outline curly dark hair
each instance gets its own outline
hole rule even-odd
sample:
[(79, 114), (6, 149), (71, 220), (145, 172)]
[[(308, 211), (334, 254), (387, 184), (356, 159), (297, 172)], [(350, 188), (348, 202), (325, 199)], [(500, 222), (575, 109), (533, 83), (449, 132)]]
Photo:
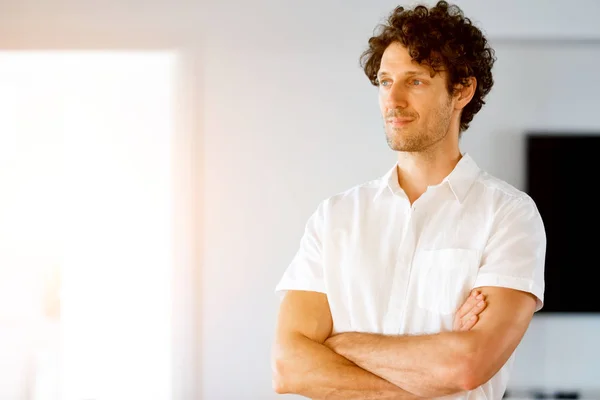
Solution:
[(373, 85), (379, 86), (377, 75), (385, 49), (393, 42), (398, 42), (407, 48), (412, 59), (421, 64), (429, 65), (435, 73), (442, 69), (448, 71), (448, 93), (452, 95), (457, 85), (468, 85), (468, 78), (475, 77), (477, 82), (476, 91), (471, 101), (462, 110), (460, 124), (460, 133), (467, 129), (474, 116), (485, 103), (484, 99), (493, 86), (492, 68), (496, 59), (494, 51), (489, 45), (481, 30), (474, 26), (470, 19), (464, 17), (463, 11), (457, 6), (449, 4), (445, 1), (439, 1), (432, 9), (420, 4), (410, 10), (400, 6), (395, 8), (384, 24), (378, 25), (373, 36), (368, 40), (369, 46), (360, 56), (360, 65)]

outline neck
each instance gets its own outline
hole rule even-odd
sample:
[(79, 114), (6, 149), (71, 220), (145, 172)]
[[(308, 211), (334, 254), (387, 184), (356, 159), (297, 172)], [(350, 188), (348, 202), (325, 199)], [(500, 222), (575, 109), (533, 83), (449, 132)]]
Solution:
[(452, 146), (452, 148), (447, 148), (443, 147), (422, 152), (398, 152), (398, 180), (400, 187), (404, 190), (412, 204), (426, 191), (428, 186), (436, 185), (442, 182), (452, 171), (462, 157), (458, 146)]

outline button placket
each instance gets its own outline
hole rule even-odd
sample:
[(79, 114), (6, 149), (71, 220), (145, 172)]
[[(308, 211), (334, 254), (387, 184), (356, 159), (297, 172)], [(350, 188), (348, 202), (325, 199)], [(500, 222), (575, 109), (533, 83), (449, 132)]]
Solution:
[(384, 323), (384, 330), (386, 334), (396, 334), (400, 332), (401, 328), (402, 314), (405, 308), (412, 262), (412, 257), (414, 253), (415, 240), (414, 221), (414, 211), (410, 207), (405, 214), (406, 218), (404, 224), (402, 237), (398, 249), (398, 255), (393, 274), (389, 300)]

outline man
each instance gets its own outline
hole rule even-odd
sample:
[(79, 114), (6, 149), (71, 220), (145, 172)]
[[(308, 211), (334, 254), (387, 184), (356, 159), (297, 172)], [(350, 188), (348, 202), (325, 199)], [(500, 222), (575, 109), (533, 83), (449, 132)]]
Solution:
[(317, 399), (401, 399), (434, 398), (491, 400), (504, 397), (514, 354), (534, 314), (543, 304), (546, 239), (543, 224), (532, 198), (512, 186), (480, 170), (470, 156), (459, 151), (459, 138), (481, 107), (492, 86), (493, 52), (481, 32), (456, 7), (440, 1), (435, 7), (396, 8), (361, 57), (364, 72), (379, 91), (379, 101), (388, 144), (398, 155), (398, 161), (384, 177), (355, 187), (324, 200), (310, 218), (298, 252), (276, 288), (286, 292), (281, 304), (273, 353), (273, 384), (277, 393), (294, 393)]

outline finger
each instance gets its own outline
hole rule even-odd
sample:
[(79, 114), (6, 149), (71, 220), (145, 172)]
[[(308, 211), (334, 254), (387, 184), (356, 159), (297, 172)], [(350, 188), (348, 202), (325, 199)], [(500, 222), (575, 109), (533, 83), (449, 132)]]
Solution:
[(456, 331), (461, 330), (464, 321), (465, 321), (473, 315), (477, 315), (481, 310), (477, 308), (480, 301), (485, 301), (485, 296), (478, 289), (474, 289), (470, 294), (461, 307), (457, 311), (454, 319), (453, 326), (453, 330)]
[(472, 315), (464, 321), (459, 330), (462, 331), (467, 331), (474, 327), (478, 320), (478, 316), (476, 315)]
[(466, 300), (462, 307), (461, 307), (463, 311), (467, 311), (463, 313), (465, 314), (469, 310), (474, 307), (477, 303), (482, 297), (483, 295), (478, 290), (474, 290)]
[(464, 317), (470, 310), (474, 305), (475, 297), (477, 295), (472, 293), (466, 300), (459, 308), (456, 313), (456, 317), (460, 318)]
[(478, 291), (474, 291), (467, 299), (463, 305), (459, 309), (457, 312), (457, 317), (461, 318), (468, 314), (471, 310), (477, 306), (478, 302), (484, 299), (484, 295)]
[(478, 317), (481, 312), (486, 308), (487, 304), (488, 303), (484, 301), (486, 300), (482, 300), (477, 303), (475, 307), (473, 307), (471, 311), (462, 318), (462, 322), (463, 324), (474, 316)]

